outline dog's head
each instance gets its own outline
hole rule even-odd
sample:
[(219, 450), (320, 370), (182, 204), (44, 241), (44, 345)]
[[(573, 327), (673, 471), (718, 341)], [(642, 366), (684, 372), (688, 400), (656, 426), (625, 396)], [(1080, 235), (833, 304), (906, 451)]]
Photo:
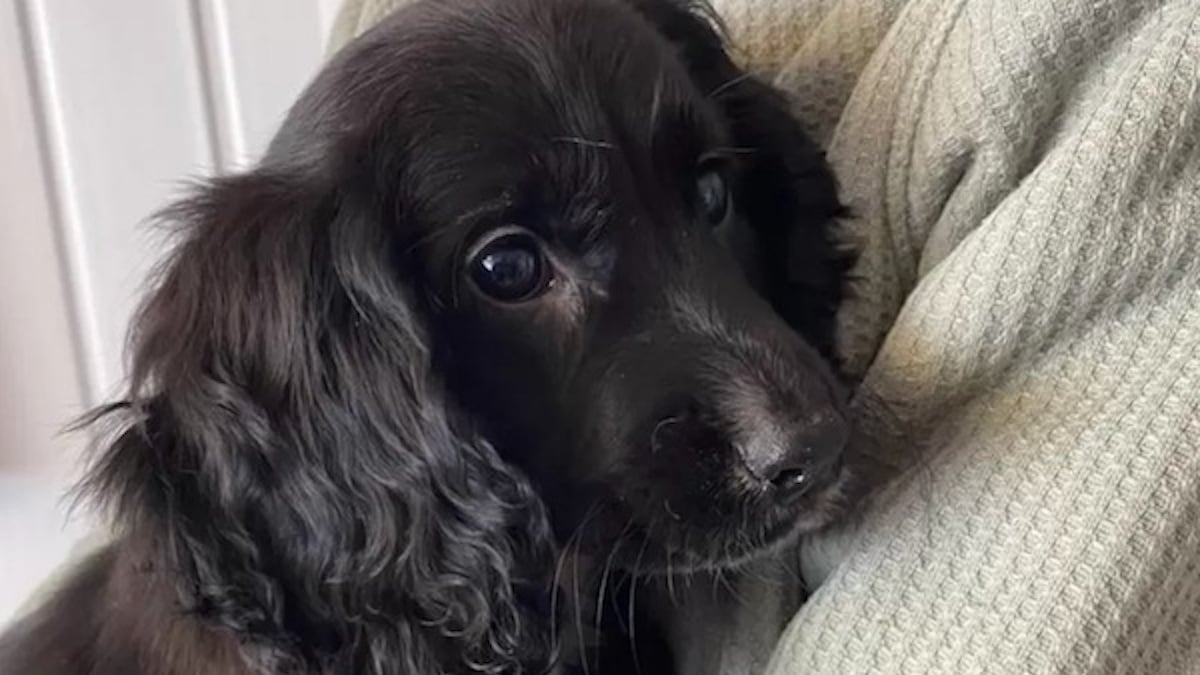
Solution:
[[(838, 491), (847, 436), (840, 391), (819, 348), (827, 348), (839, 260), (825, 238), (838, 201), (830, 177), (773, 94), (733, 66), (708, 18), (667, 2), (456, 2), (397, 18), (411, 30), (426, 19), (449, 29), (401, 46), (392, 41), (392, 26), (379, 29), (374, 47), (413, 49), (364, 70), (356, 52), (346, 56), (365, 82), (390, 81), (397, 89), (351, 91), (346, 108), (357, 113), (380, 96), (394, 107), (366, 132), (375, 164), (397, 167), (373, 193), (388, 197), (408, 285), (420, 291), (434, 338), (434, 357), (451, 393), (506, 459), (531, 476), (547, 503), (561, 541), (575, 534), (620, 564), (683, 569), (732, 563), (797, 530), (826, 523)], [(804, 229), (800, 262), (819, 283), (809, 288), (765, 278), (765, 248), (781, 245), (779, 231)], [(772, 304), (772, 292), (823, 301), (826, 315), (801, 314), (790, 327)]]
[(538, 590), (548, 583), (555, 551), (577, 532), (618, 563), (647, 570), (728, 565), (831, 517), (837, 503), (847, 431), (839, 386), (826, 363), (843, 264), (826, 227), (839, 208), (832, 177), (775, 92), (734, 67), (711, 20), (698, 10), (667, 0), (428, 0), (402, 10), (337, 56), (301, 98), (259, 168), (214, 182), (169, 214), (185, 231), (136, 327), (132, 400), (139, 422), (104, 453), (91, 483), (130, 519), (156, 528), (198, 611), (283, 648), (289, 634), (306, 636), (300, 652), (322, 659), (354, 647), (356, 673), (395, 658), (424, 673), (461, 660), (483, 669), (536, 661)]

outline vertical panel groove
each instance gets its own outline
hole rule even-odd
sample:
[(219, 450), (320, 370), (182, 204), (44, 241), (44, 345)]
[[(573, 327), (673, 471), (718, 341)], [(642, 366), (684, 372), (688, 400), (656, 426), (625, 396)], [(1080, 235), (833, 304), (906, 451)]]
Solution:
[(100, 383), (107, 381), (95, 308), (95, 299), (89, 288), (81, 220), (67, 166), (69, 162), (63, 122), (59, 112), (57, 85), (51, 61), (45, 14), (39, 0), (16, 0), (18, 27), (35, 120), (38, 151), (43, 163), (43, 181), (48, 196), (51, 225), (58, 254), (58, 272), (63, 281), (77, 371), (81, 389), (81, 399), (87, 407), (97, 406), (106, 394), (100, 390)]
[(220, 174), (237, 169), (245, 159), (247, 143), (242, 132), (243, 126), (239, 109), (228, 23), (228, 12), (223, 0), (190, 0), (193, 35), (197, 46), (206, 118), (215, 167)]
[(317, 0), (317, 8), (320, 32), (321, 47), (323, 53), (327, 52), (330, 46), (329, 41), (333, 28), (336, 22), (341, 8), (341, 4), (340, 0)]

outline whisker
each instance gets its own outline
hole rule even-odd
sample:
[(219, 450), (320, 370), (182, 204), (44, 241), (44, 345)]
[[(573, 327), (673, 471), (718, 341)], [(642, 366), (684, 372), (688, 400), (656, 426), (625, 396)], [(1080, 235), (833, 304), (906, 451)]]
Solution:
[[(572, 546), (576, 546), (576, 561), (577, 563), (578, 546), (583, 529), (598, 510), (600, 505), (598, 499), (587, 510), (584, 517), (569, 537), (558, 557), (552, 582), (551, 595), (551, 618), (552, 622), (551, 637), (552, 644), (557, 649), (561, 642), (560, 627), (558, 621), (561, 591), (561, 579), (567, 559), (571, 552)], [(577, 616), (576, 626), (577, 630), (577, 638), (581, 643), (580, 647), (582, 648), (582, 633)], [(572, 576), (577, 580), (577, 573)]]
[[(572, 574), (574, 601), (574, 607), (575, 623), (577, 638), (581, 652), (586, 652), (585, 648), (586, 644), (582, 622), (582, 608), (579, 590), (578, 556), (579, 550), (579, 543), (583, 539), (577, 539), (575, 553), (575, 573)], [(590, 675), (589, 662), (585, 655), (581, 662), (585, 675)]]
[(658, 120), (661, 114), (663, 102), (663, 91), (665, 82), (663, 72), (660, 70), (656, 77), (655, 83), (653, 91), (649, 119), (649, 132), (652, 137), (656, 129), (658, 129)]
[(636, 594), (642, 558), (649, 543), (649, 536), (643, 538), (643, 544), (635, 560), (633, 573), (631, 581), (628, 611), (629, 633), (632, 653), (634, 658), (635, 669), (638, 675), (642, 675), (639, 652), (637, 647), (636, 612)]
[(743, 595), (739, 592), (735, 586), (724, 572), (722, 572), (721, 577), (722, 585), (725, 588), (738, 604), (744, 607), (750, 605)]
[(751, 73), (747, 72), (739, 75), (724, 83), (716, 88), (708, 94), (708, 98), (715, 99), (730, 89), (754, 77)]
[[(622, 537), (618, 537), (611, 552), (607, 558), (604, 569), (602, 573), (597, 596), (595, 611), (594, 627), (598, 629), (601, 625), (608, 580), (612, 567), (613, 562), (620, 547), (623, 542), (623, 532)], [(597, 650), (596, 657), (597, 662), (596, 666), (599, 671), (599, 650)]]
[[(680, 415), (666, 417), (656, 423), (650, 434), (650, 448), (651, 454), (657, 453), (661, 445), (658, 439), (659, 433), (668, 428), (682, 422), (684, 418)], [(676, 520), (681, 519), (671, 510), (668, 502), (664, 499), (664, 505), (671, 516)]]
[(672, 565), (674, 556), (673, 551), (667, 548), (666, 555), (666, 578), (668, 589), (669, 598), (672, 604), (676, 604)]
[(723, 146), (714, 148), (705, 155), (710, 157), (721, 158), (731, 158), (741, 156), (747, 156), (757, 154), (758, 148), (746, 147)]
[(587, 139), (575, 136), (552, 137), (551, 141), (557, 143), (566, 143), (594, 149), (611, 150), (616, 148), (612, 142)]

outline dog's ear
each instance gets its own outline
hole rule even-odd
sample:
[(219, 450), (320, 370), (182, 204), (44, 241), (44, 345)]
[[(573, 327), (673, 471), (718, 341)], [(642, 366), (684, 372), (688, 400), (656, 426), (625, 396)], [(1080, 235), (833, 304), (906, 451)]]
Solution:
[(694, 0), (628, 0), (677, 48), (697, 87), (720, 106), (743, 168), (736, 189), (738, 208), (760, 239), (759, 260), (771, 302), (785, 319), (828, 358), (833, 354), (835, 310), (841, 302), (844, 279), (853, 258), (834, 238), (834, 221), (846, 211), (838, 199), (837, 184), (821, 150), (807, 135), (792, 114), (786, 95), (736, 64), (728, 53), (724, 30), (716, 12), (705, 3)]
[(266, 649), (256, 657), (279, 668), (300, 660), (315, 670), (358, 673), (533, 672), (550, 657), (546, 621), (528, 589), (544, 589), (552, 572), (551, 537), (542, 505), (527, 481), (508, 467), (451, 407), (431, 364), (428, 328), (388, 230), (378, 223), (377, 205), (321, 178), (263, 170), (216, 181), (166, 214), (183, 235), (134, 327), (131, 399), (100, 414), (118, 424), (114, 442), (102, 447), (84, 490), (110, 506), (127, 536), (152, 542), (165, 573), (177, 574), (186, 608)]

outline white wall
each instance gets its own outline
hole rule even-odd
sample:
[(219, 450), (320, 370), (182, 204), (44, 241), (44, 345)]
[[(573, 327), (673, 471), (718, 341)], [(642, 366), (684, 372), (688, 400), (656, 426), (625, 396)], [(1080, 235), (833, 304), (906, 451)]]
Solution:
[(178, 193), (186, 178), (244, 167), (261, 151), (294, 97), (319, 65), (338, 0), (0, 0), (0, 624), (6, 620), (35, 583), (61, 558), (88, 523), (67, 525), (59, 498), (78, 464), (82, 439), (56, 434), (72, 416), (112, 395), (121, 383), (124, 334), (144, 276), (162, 251), (162, 242), (146, 228), (146, 218)]

